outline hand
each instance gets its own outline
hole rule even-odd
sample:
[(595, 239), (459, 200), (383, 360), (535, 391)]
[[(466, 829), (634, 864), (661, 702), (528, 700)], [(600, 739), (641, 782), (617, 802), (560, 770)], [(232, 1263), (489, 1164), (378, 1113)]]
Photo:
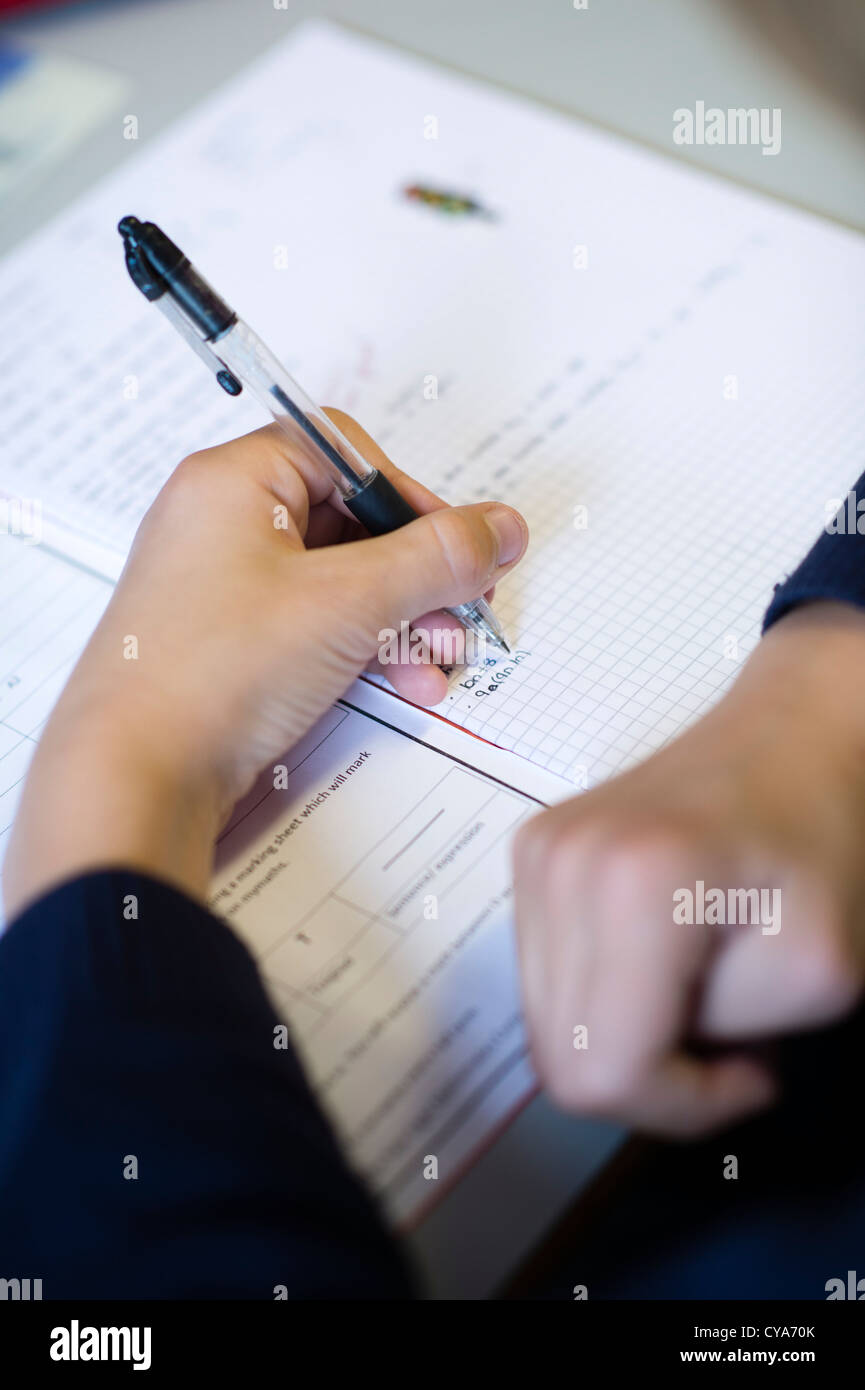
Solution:
[[(827, 1023), (849, 1010), (861, 995), (865, 970), (865, 615), (841, 604), (819, 603), (793, 612), (767, 633), (732, 689), (705, 718), (638, 768), (534, 818), (519, 835), (515, 847), (516, 906), (525, 1006), (539, 1078), (560, 1105), (670, 1135), (688, 1135), (721, 1126), (768, 1104), (777, 1086), (767, 1062), (742, 1044)], [(688, 921), (688, 890), (698, 917), (699, 884), (724, 891), (726, 925)], [(730, 889), (766, 889), (755, 924), (754, 899), (732, 898), (737, 924), (729, 925)], [(713, 1057), (694, 1053), (694, 1042), (722, 1045)]]
[[(514, 510), (492, 502), (453, 509), (395, 468), (353, 421), (333, 411), (332, 418), (423, 516), (393, 534), (366, 538), (327, 482), (291, 449), (276, 426), (186, 459), (171, 477), (142, 523), (120, 582), (40, 741), (26, 785), (5, 866), (4, 891), (10, 915), (54, 881), (96, 866), (123, 864), (150, 870), (199, 895), (206, 890), (213, 840), (221, 822), (261, 771), (294, 744), (376, 656), (381, 631), (411, 620), (430, 636), (459, 624), (437, 611), (487, 592), (522, 556), (528, 539), (525, 523)], [(446, 695), (446, 677), (434, 663), (385, 666), (396, 689), (417, 703), (437, 703)]]

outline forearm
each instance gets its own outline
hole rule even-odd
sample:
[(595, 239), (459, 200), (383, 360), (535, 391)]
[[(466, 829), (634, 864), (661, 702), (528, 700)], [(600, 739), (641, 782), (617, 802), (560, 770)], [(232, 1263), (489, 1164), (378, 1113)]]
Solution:
[(154, 875), (201, 901), (205, 898), (220, 815), (211, 777), (185, 761), (169, 736), (153, 737), (146, 707), (125, 706), (121, 714), (108, 699), (98, 703), (88, 690), (80, 691), (74, 680), (45, 729), (28, 774), (5, 861), (3, 886), (6, 914), (10, 919), (55, 885), (95, 869), (123, 866)]

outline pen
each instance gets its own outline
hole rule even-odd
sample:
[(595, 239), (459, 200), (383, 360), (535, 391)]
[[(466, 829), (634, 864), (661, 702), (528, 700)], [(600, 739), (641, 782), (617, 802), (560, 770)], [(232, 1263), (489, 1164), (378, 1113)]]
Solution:
[[(318, 466), (323, 467), (352, 514), (372, 535), (387, 534), (419, 516), (382, 473), (369, 463), (292, 378), (255, 332), (227, 305), (178, 248), (156, 225), (127, 215), (118, 224), (131, 280), (146, 298), (156, 304), (194, 350), (216, 374), (217, 383), (230, 395), (239, 395), (244, 384), (269, 411), (293, 444)], [(506, 653), (511, 652), (505, 633), (484, 597), (448, 609), (463, 626)]]

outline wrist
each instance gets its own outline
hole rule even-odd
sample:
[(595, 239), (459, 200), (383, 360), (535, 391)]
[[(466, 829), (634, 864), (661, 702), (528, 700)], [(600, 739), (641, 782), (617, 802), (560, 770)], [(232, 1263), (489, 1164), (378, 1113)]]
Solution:
[(865, 810), (865, 612), (845, 603), (821, 601), (795, 609), (769, 628), (725, 701), (730, 713), (748, 730), (753, 750), (773, 748), (780, 759), (798, 767), (817, 795), (819, 789), (831, 785), (838, 807), (854, 814), (861, 826)]
[(821, 726), (836, 719), (845, 732), (865, 731), (865, 700), (861, 697), (865, 680), (865, 612), (850, 604), (831, 601), (821, 601), (803, 605), (787, 614), (769, 629), (749, 662), (762, 679), (771, 680), (778, 694), (785, 689), (791, 702), (820, 717)]
[(4, 865), (4, 898), (10, 916), (60, 882), (97, 869), (126, 866), (162, 879), (200, 900), (205, 897), (212, 863), (213, 844), (220, 825), (219, 799), (211, 776), (191, 770), (188, 762), (178, 758), (169, 740), (153, 739), (139, 721), (113, 715), (79, 720), (69, 708), (50, 720), (31, 765)]

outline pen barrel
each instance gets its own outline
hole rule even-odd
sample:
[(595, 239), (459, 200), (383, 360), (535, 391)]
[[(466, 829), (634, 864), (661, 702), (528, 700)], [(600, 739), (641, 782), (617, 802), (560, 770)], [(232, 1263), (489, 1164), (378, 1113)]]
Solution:
[(380, 476), (377, 471), (287, 372), (276, 357), (252, 329), (241, 320), (237, 320), (229, 329), (210, 343), (213, 351), (235, 377), (242, 381), (269, 412), (300, 454), (326, 473), (347, 503), (366, 490), (369, 484)]
[(416, 519), (419, 515), (403, 497), (384, 474), (376, 472), (375, 476), (362, 490), (346, 500), (346, 505), (359, 522), (373, 535), (387, 534)]
[(172, 297), (202, 338), (209, 340), (227, 331), (236, 319), (234, 312), (221, 298), (188, 260), (184, 256), (182, 264), (169, 280), (169, 289)]

